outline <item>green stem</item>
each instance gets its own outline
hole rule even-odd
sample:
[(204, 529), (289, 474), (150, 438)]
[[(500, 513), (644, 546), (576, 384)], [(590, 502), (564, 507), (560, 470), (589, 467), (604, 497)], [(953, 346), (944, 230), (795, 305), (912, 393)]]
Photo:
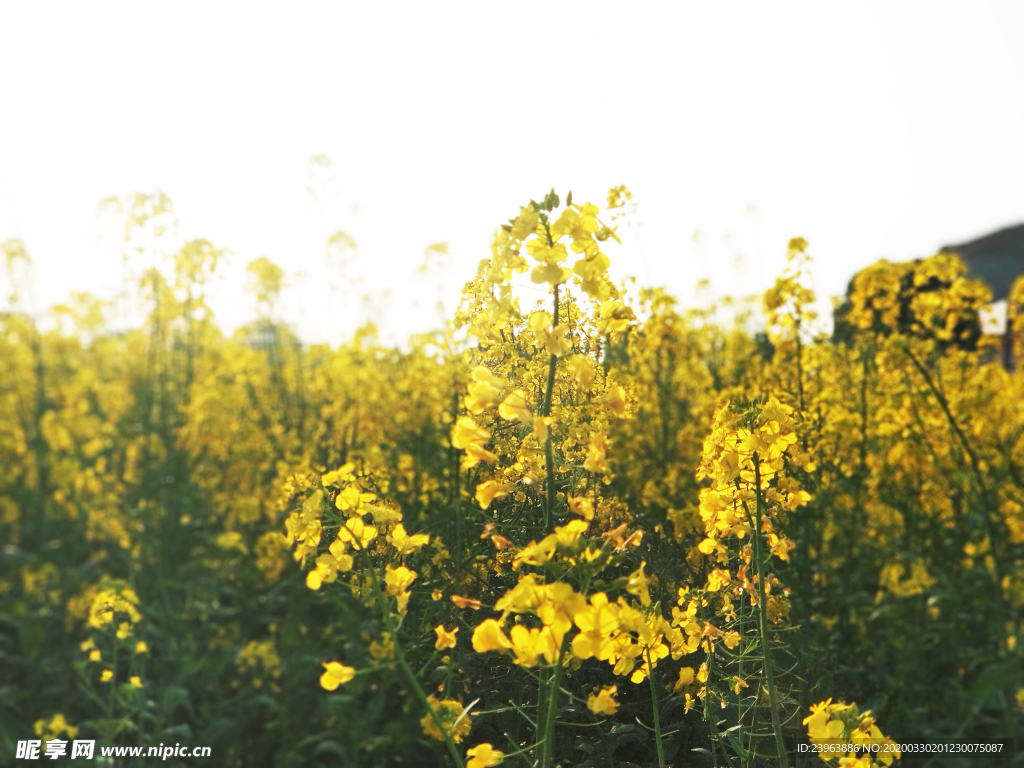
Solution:
[(544, 730), (546, 723), (546, 709), (548, 693), (547, 688), (547, 682), (545, 678), (543, 666), (538, 669), (538, 694), (535, 732), (539, 759), (543, 761), (544, 749)]
[[(545, 712), (544, 732), (542, 748), (541, 768), (550, 768), (553, 758), (554, 734), (557, 709), (557, 701), (563, 667), (562, 661), (567, 643), (568, 634), (563, 639), (559, 649), (557, 658), (551, 680)], [(538, 725), (542, 722), (538, 718)]]
[(802, 343), (800, 335), (800, 320), (798, 319), (796, 323), (796, 331), (795, 336), (797, 375), (799, 411), (802, 419), (805, 409), (805, 399), (803, 383), (802, 350)]
[(1016, 620), (1016, 607), (1013, 600), (1008, 600), (1002, 586), (1003, 576), (1005, 569), (1001, 552), (995, 544), (1004, 537), (995, 531), (990, 511), (989, 494), (981, 469), (979, 457), (971, 445), (952, 412), (947, 399), (933, 380), (926, 367), (911, 351), (909, 345), (904, 345), (904, 351), (921, 375), (939, 404), (952, 432), (968, 457), (970, 467), (975, 478), (982, 507), (984, 528), (990, 542), (990, 551), (993, 559), (996, 581), (1003, 599), (1001, 605), (1012, 619)]
[[(759, 699), (760, 683), (758, 685), (758, 692), (754, 701), (745, 712), (742, 707), (742, 698), (738, 702), (738, 707), (740, 712), (739, 719), (740, 724), (743, 724), (745, 717), (748, 711), (751, 719), (748, 728), (748, 736), (747, 749), (750, 754), (746, 763), (747, 768), (753, 767), (753, 757), (755, 746), (755, 742), (757, 723), (757, 707), (756, 703)], [(739, 672), (741, 679), (746, 679), (744, 659), (745, 658), (746, 644), (741, 635), (741, 644), (739, 648), (740, 655)], [(736, 734), (742, 744), (742, 733)]]
[(714, 652), (709, 649), (706, 662), (708, 667), (707, 674), (704, 684), (703, 708), (705, 717), (711, 732), (710, 742), (711, 742), (713, 766), (717, 768), (718, 764), (717, 759), (717, 747), (720, 737), (717, 727), (712, 717), (711, 709), (708, 703), (709, 695), (709, 685), (713, 678), (713, 670)]
[[(545, 524), (545, 532), (551, 529), (553, 513), (556, 497), (554, 481), (554, 461), (551, 431), (549, 428), (545, 442), (546, 482)], [(547, 382), (544, 401), (542, 408), (542, 417), (549, 417), (551, 412), (557, 362), (556, 354), (551, 354), (549, 360)], [(558, 288), (556, 284), (553, 289), (554, 299), (552, 331), (556, 328), (559, 322), (559, 293)]]
[(112, 663), (112, 670), (113, 676), (111, 680), (111, 701), (114, 701), (114, 692), (116, 687), (118, 672), (117, 666), (118, 660), (118, 641), (115, 635), (113, 644)]
[(665, 764), (660, 717), (659, 695), (657, 683), (656, 671), (650, 655), (650, 648), (647, 648), (646, 654), (649, 671), (649, 681), (651, 690), (656, 746), (659, 768), (664, 768)]
[(556, 498), (556, 494), (554, 482), (554, 465), (553, 448), (549, 431), (545, 444), (545, 457), (547, 480), (545, 510), (545, 532), (551, 530), (552, 526), (553, 511)]
[[(453, 497), (455, 512), (456, 544), (455, 550), (456, 566), (456, 573), (461, 573), (463, 548), (462, 544), (463, 532), (463, 517), (461, 507), (461, 481), (459, 451), (453, 447), (451, 450), (452, 474), (454, 486)], [(452, 415), (453, 421), (458, 420), (459, 406), (459, 391), (456, 386), (453, 397), (453, 408)]]
[(787, 758), (778, 711), (774, 672), (770, 656), (766, 594), (765, 587), (766, 576), (764, 567), (762, 549), (762, 502), (760, 464), (756, 451), (753, 455), (756, 497), (756, 523), (753, 535), (755, 551), (754, 556), (758, 582), (758, 621), (764, 671), (768, 689), (771, 720), (774, 732), (779, 762), (782, 768), (787, 768)]
[(444, 737), (446, 745), (454, 763), (459, 768), (465, 768), (464, 762), (447, 729), (429, 700), (412, 669), (409, 665), (397, 637), (397, 631), (398, 627), (391, 614), (385, 597), (380, 588), (378, 578), (374, 575), (374, 591), (386, 625), (390, 633), (397, 661), (411, 687), (433, 721), (438, 730)]

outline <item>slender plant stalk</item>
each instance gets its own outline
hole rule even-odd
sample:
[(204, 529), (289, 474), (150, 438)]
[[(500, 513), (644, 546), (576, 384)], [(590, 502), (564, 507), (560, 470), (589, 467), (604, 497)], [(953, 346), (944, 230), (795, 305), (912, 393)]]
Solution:
[(538, 693), (535, 732), (535, 739), (537, 743), (537, 755), (539, 761), (543, 761), (545, 748), (544, 744), (546, 720), (546, 709), (548, 694), (547, 683), (543, 668), (538, 668)]
[(454, 763), (459, 768), (465, 768), (465, 764), (446, 727), (427, 697), (414, 672), (408, 663), (397, 637), (397, 626), (391, 613), (385, 597), (380, 588), (376, 575), (373, 580), (375, 596), (391, 637), (397, 661), (411, 687), (433, 721), (438, 730), (444, 737), (446, 745)]
[(768, 689), (771, 720), (775, 737), (779, 763), (783, 768), (787, 768), (788, 764), (777, 705), (777, 699), (773, 668), (770, 656), (767, 609), (765, 582), (766, 576), (763, 559), (762, 545), (762, 502), (760, 464), (756, 451), (753, 456), (755, 479), (756, 501), (756, 523), (753, 535), (755, 551), (754, 557), (758, 581), (758, 621), (764, 671)]
[(649, 671), (648, 675), (651, 691), (656, 747), (659, 768), (664, 768), (665, 763), (660, 716), (659, 694), (658, 690), (656, 670), (650, 656), (650, 647), (646, 652)]
[[(947, 399), (933, 380), (927, 369), (910, 349), (909, 345), (904, 345), (904, 351), (922, 376), (939, 405), (953, 433), (968, 458), (970, 467), (977, 483), (979, 499), (981, 503), (986, 534), (993, 543), (999, 539), (993, 526), (990, 512), (989, 495), (980, 466), (979, 459), (951, 410)], [(1005, 568), (1000, 552), (992, 545), (991, 552), (995, 570), (996, 582), (1001, 585)], [(1015, 620), (1016, 617), (1016, 606), (1004, 596), (1001, 604)]]
[[(554, 461), (551, 431), (549, 429), (545, 443), (546, 481), (545, 532), (551, 529), (556, 496), (554, 481)], [(557, 362), (557, 357), (554, 353), (549, 356), (548, 372), (546, 388), (542, 411), (542, 416), (547, 418), (551, 412)], [(554, 300), (552, 330), (559, 324), (559, 296), (558, 285), (553, 288)]]
[(704, 695), (702, 698), (705, 718), (711, 731), (711, 741), (713, 765), (714, 768), (718, 768), (717, 755), (717, 747), (720, 737), (715, 723), (712, 717), (711, 711), (708, 701), (708, 682), (713, 678), (713, 671), (714, 653), (710, 651), (707, 655), (707, 666), (708, 664), (707, 676), (704, 682)]
[[(1016, 623), (1018, 611), (1015, 601), (1007, 598), (1002, 587), (1005, 570), (1001, 555), (994, 542), (998, 541), (990, 510), (989, 495), (980, 466), (979, 458), (967, 438), (953, 414), (948, 401), (942, 391), (933, 380), (924, 364), (914, 355), (908, 344), (904, 346), (904, 350), (925, 381), (940, 406), (952, 432), (958, 440), (967, 456), (978, 487), (978, 493), (981, 504), (986, 535), (991, 543), (990, 552), (1001, 599), (998, 605), (1004, 617), (1009, 616), (1010, 620)], [(1010, 706), (1007, 716), (1015, 726), (1016, 711)], [(941, 371), (939, 371), (940, 380), (941, 384)]]
[[(751, 706), (748, 710), (744, 711), (743, 700), (743, 696), (737, 693), (737, 709), (738, 715), (737, 719), (740, 727), (737, 731), (737, 739), (741, 745), (743, 742), (743, 734), (742, 727), (745, 723), (745, 718), (748, 712), (752, 710), (752, 714), (751, 723), (748, 729), (748, 752), (753, 752), (754, 746), (754, 729), (756, 721), (756, 706)], [(745, 656), (746, 644), (741, 633), (740, 645), (738, 647), (739, 652), (738, 669), (740, 679), (746, 680), (745, 669)], [(749, 768), (751, 762), (749, 758), (743, 764)], [(741, 604), (741, 611), (744, 609)]]
[[(558, 652), (558, 656), (552, 674), (548, 696), (548, 700), (546, 704), (543, 735), (541, 768), (548, 768), (552, 765), (553, 755), (555, 723), (557, 710), (557, 701), (563, 669), (563, 658), (567, 644), (568, 634), (563, 639)], [(538, 727), (542, 723), (538, 717)]]
[(802, 351), (803, 347), (800, 335), (801, 329), (800, 319), (796, 321), (795, 337), (798, 397), (800, 417), (803, 417), (805, 409), (805, 400), (803, 380)]
[[(463, 516), (461, 506), (461, 480), (459, 456), (459, 451), (453, 447), (451, 451), (452, 471), (453, 484), (452, 495), (455, 512), (456, 544), (455, 550), (456, 554), (456, 573), (461, 573), (462, 561)], [(456, 386), (453, 395), (453, 407), (452, 414), (453, 422), (458, 419), (459, 405), (459, 392)]]
[(109, 733), (108, 740), (110, 744), (113, 744), (113, 740), (116, 733), (116, 726), (114, 721), (115, 695), (117, 680), (118, 643), (115, 636), (113, 646), (113, 652), (112, 667), (113, 677), (109, 682), (110, 686), (109, 701), (108, 709), (109, 713), (108, 718)]

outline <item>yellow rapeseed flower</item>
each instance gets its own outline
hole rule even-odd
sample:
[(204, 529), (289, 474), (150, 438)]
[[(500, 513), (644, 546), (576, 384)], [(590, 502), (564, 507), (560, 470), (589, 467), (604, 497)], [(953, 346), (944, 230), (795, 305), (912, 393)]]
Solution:
[(389, 632), (383, 632), (381, 641), (373, 640), (369, 646), (369, 652), (375, 663), (387, 660), (391, 660), (395, 658), (395, 650), (393, 638)]
[(451, 437), (451, 443), (454, 448), (466, 451), (460, 466), (464, 471), (477, 465), (481, 460), (492, 464), (498, 461), (498, 456), (483, 447), (492, 436), (489, 431), (478, 426), (471, 417), (463, 416), (458, 419), (452, 430)]
[(617, 686), (613, 685), (601, 689), (597, 694), (589, 694), (587, 703), (589, 710), (595, 714), (601, 714), (612, 715), (617, 711), (619, 704), (614, 698), (617, 692)]
[(475, 498), (483, 510), (487, 510), (494, 499), (506, 497), (513, 489), (506, 483), (494, 480), (487, 480), (477, 485), (476, 489)]
[(58, 738), (62, 732), (66, 734), (67, 738), (73, 739), (78, 735), (79, 729), (75, 726), (68, 723), (62, 713), (57, 713), (48, 720), (44, 719), (37, 720), (33, 725), (33, 729), (36, 735), (41, 737), (44, 742)]
[[(432, 694), (428, 696), (428, 700), (453, 742), (458, 743), (471, 731), (471, 717), (465, 710), (461, 702), (456, 700), (439, 700)], [(445, 736), (438, 728), (432, 716), (428, 713), (420, 721), (425, 734), (439, 741), (444, 741)]]
[(566, 525), (555, 528), (555, 535), (559, 545), (570, 548), (575, 548), (581, 535), (586, 532), (589, 527), (589, 523), (584, 520), (571, 520)]
[(396, 568), (387, 565), (385, 571), (385, 582), (387, 586), (387, 594), (394, 596), (407, 590), (418, 576), (416, 572), (403, 565)]
[(458, 631), (458, 626), (450, 631), (444, 629), (443, 623), (434, 628), (437, 635), (437, 639), (434, 646), (438, 650), (442, 650), (455, 647), (456, 643), (456, 634)]
[(627, 591), (631, 594), (638, 596), (644, 606), (650, 606), (649, 579), (644, 573), (644, 569), (646, 562), (642, 561), (639, 568), (633, 573), (629, 577), (627, 585)]
[(504, 753), (495, 749), (488, 743), (483, 743), (467, 750), (467, 755), (470, 759), (466, 763), (466, 768), (490, 768), (498, 765), (502, 763), (504, 759)]
[(687, 687), (693, 684), (696, 678), (694, 669), (688, 666), (680, 669), (679, 675), (678, 679), (674, 685), (673, 689), (676, 694), (681, 693), (683, 688)]
[(707, 582), (707, 587), (708, 591), (715, 592), (719, 591), (722, 587), (728, 585), (731, 581), (731, 573), (725, 569), (714, 569), (708, 573)]
[(416, 552), (424, 546), (429, 544), (430, 538), (429, 534), (415, 534), (411, 536), (407, 535), (403, 523), (398, 523), (387, 537), (388, 542), (391, 543), (402, 557)]
[(338, 539), (345, 543), (350, 543), (358, 549), (365, 549), (367, 546), (378, 534), (377, 528), (372, 525), (365, 524), (361, 518), (357, 517), (350, 517), (338, 531)]
[(493, 650), (505, 651), (512, 649), (512, 645), (504, 633), (500, 624), (494, 619), (487, 619), (475, 628), (472, 638), (472, 646), (476, 652), (483, 653)]
[(328, 662), (323, 664), (325, 671), (320, 678), (320, 685), (326, 690), (333, 691), (339, 687), (339, 685), (346, 683), (353, 679), (355, 675), (355, 669), (344, 665), (338, 662)]
[(522, 563), (537, 566), (541, 566), (547, 563), (555, 554), (558, 542), (558, 538), (555, 534), (551, 534), (539, 542), (532, 542), (521, 550), (516, 556), (513, 565), (513, 570), (518, 570)]
[(499, 415), (504, 419), (510, 421), (520, 421), (524, 423), (532, 423), (532, 414), (527, 405), (524, 393), (520, 390), (515, 390), (506, 397), (500, 404), (498, 408)]

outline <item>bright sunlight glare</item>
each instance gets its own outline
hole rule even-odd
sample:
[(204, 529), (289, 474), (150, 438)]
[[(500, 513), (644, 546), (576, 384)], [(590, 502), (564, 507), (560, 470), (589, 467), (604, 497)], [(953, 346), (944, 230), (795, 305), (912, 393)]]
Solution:
[[(600, 205), (609, 186), (627, 183), (639, 205), (620, 248), (609, 251), (616, 276), (633, 275), (644, 285), (665, 285), (689, 304), (706, 300), (694, 287), (708, 277), (713, 295), (761, 293), (782, 268), (787, 240), (798, 235), (809, 240), (819, 296), (840, 295), (854, 271), (883, 257), (901, 261), (1024, 220), (1024, 100), (1019, 98), (1024, 67), (1024, 5), (1011, 2), (968, 3), (615, 4), (597, 3), (292, 4), (177, 3), (173, 13), (156, 3), (7, 4), (0, 8), (0, 106), (0, 239), (21, 238), (33, 259), (37, 312), (81, 289), (109, 297), (126, 287), (126, 271), (96, 212), (104, 197), (163, 189), (174, 203), (184, 237), (204, 237), (231, 251), (211, 300), (220, 324), (227, 330), (253, 319), (253, 301), (242, 293), (244, 265), (262, 255), (285, 268), (288, 280), (279, 312), (307, 341), (338, 341), (370, 318), (391, 342), (442, 325), (499, 223), (551, 188)], [(345, 267), (324, 248), (330, 233), (347, 232), (358, 248)], [(443, 241), (450, 252), (419, 273), (427, 246)]]

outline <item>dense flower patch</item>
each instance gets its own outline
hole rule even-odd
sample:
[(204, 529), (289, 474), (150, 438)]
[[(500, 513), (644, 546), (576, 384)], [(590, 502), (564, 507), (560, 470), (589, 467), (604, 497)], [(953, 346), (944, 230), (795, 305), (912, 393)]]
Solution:
[[(368, 328), (337, 348), (303, 345), (272, 317), (284, 273), (265, 259), (250, 267), (261, 319), (227, 339), (214, 326), (203, 291), (221, 253), (204, 240), (181, 244), (166, 274), (152, 269), (141, 280), (150, 318), (136, 330), (111, 331), (100, 302), (83, 296), (59, 311), (59, 327), (43, 333), (14, 296), (0, 320), (0, 609), (0, 748), (32, 735), (87, 732), (102, 742), (146, 746), (183, 740), (212, 745), (219, 764), (343, 765), (790, 765), (798, 745), (830, 739), (852, 744), (914, 736), (1013, 737), (1024, 705), (1019, 649), (1024, 592), (1024, 377), (1005, 370), (977, 318), (989, 295), (953, 256), (871, 267), (854, 279), (833, 338), (816, 334), (805, 241), (790, 241), (788, 268), (762, 300), (766, 332), (755, 337), (748, 312), (685, 311), (661, 289), (628, 290), (607, 276), (629, 192), (612, 189), (604, 210), (550, 193), (499, 228), (448, 329), (412, 340), (407, 351), (382, 348)], [(139, 198), (125, 221), (133, 238), (166, 213), (166, 201)], [(1009, 300), (1014, 344), (1024, 345), (1024, 283)], [(13, 287), (26, 254), (10, 242), (4, 246)], [(834, 757), (839, 765), (871, 766), (871, 756)]]

